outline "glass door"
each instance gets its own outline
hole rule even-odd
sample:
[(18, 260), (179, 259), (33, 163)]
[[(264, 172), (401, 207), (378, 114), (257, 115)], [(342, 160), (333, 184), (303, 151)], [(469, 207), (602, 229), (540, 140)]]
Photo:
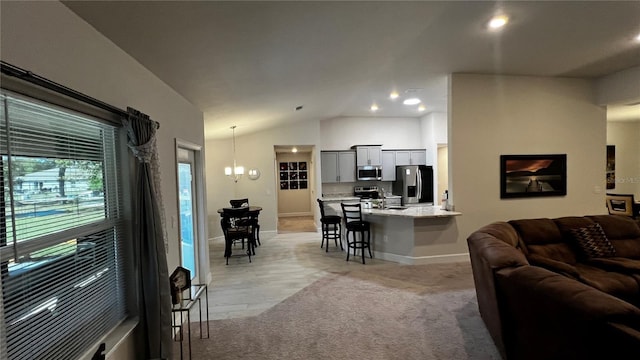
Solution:
[(194, 182), (195, 175), (194, 170), (195, 156), (194, 151), (185, 149), (178, 149), (178, 178), (179, 200), (179, 218), (181, 261), (181, 266), (189, 270), (191, 273), (192, 280), (197, 281), (197, 249), (196, 242), (198, 225), (197, 227), (196, 204), (196, 188)]

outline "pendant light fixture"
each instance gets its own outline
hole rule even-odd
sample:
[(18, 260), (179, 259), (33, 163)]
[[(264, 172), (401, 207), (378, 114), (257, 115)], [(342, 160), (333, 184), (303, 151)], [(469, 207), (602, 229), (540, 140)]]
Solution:
[(231, 127), (233, 134), (232, 142), (233, 144), (233, 167), (225, 167), (225, 175), (229, 176), (234, 182), (236, 182), (241, 178), (244, 173), (244, 167), (240, 166), (237, 166), (236, 161), (236, 156), (235, 135), (235, 131), (236, 125), (232, 126)]

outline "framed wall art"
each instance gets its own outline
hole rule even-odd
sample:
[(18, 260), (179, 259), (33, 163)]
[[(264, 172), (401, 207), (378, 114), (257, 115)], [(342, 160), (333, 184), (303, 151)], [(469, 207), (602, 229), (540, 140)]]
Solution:
[(279, 162), (279, 170), (280, 190), (287, 190), (308, 189), (308, 183), (307, 162)]
[(566, 154), (553, 154), (549, 155), (500, 155), (500, 198), (507, 198), (540, 197), (549, 196), (564, 196), (567, 192), (567, 167)]

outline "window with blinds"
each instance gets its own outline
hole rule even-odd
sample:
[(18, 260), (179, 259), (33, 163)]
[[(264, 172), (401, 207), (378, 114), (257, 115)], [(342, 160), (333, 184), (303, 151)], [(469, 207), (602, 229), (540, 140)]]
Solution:
[(117, 171), (119, 164), (119, 129), (97, 119), (4, 91), (0, 96), (0, 279), (1, 284), (0, 315), (0, 348), (5, 348), (7, 359), (76, 359), (127, 317), (123, 252), (125, 234), (122, 213), (121, 183)]

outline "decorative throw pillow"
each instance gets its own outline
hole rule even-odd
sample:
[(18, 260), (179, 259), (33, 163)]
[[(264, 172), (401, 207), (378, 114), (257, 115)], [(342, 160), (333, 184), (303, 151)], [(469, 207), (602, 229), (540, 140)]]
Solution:
[(616, 255), (615, 249), (606, 236), (600, 224), (594, 222), (594, 224), (584, 227), (572, 229), (570, 231), (578, 247), (584, 256), (588, 259), (593, 258), (612, 257)]

